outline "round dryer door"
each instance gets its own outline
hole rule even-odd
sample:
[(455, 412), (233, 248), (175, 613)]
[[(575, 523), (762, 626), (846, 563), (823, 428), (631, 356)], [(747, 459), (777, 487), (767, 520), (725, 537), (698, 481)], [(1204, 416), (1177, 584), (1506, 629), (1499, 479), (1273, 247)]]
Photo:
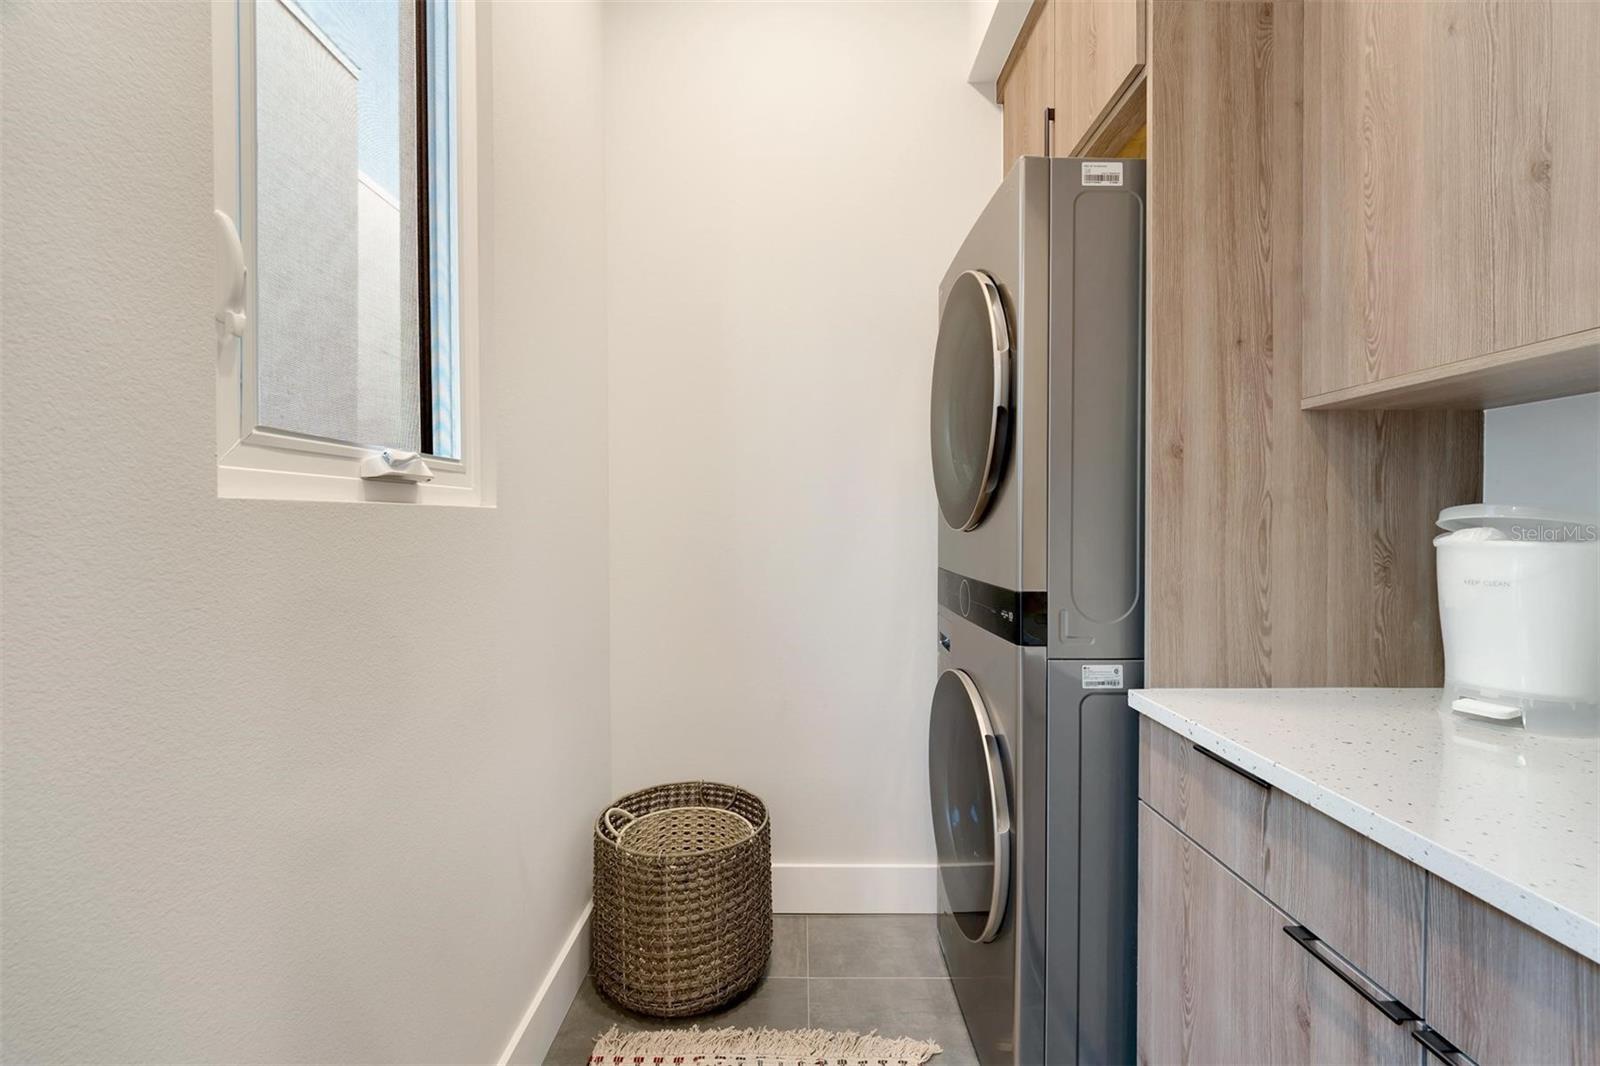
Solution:
[(974, 942), (989, 942), (997, 933), (1005, 913), (1009, 889), (1011, 827), (1008, 797), (1000, 747), (983, 701), (969, 675), (962, 670), (946, 670), (935, 688), (930, 722), (929, 761), (932, 813), (941, 881), (948, 908), (964, 935)]
[(958, 277), (950, 291), (941, 316), (934, 362), (931, 405), (931, 453), (936, 492), (943, 518), (953, 529), (966, 531), (977, 527), (1001, 477), (1010, 418), (1011, 339), (999, 290), (988, 274), (969, 270)]

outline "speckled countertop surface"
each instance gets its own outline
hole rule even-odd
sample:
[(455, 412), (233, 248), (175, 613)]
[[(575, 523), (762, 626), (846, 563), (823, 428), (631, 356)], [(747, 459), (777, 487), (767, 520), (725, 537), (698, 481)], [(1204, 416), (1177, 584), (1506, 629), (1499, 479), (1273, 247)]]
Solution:
[(1208, 748), (1283, 791), (1596, 962), (1600, 962), (1600, 742), (1529, 735), (1523, 729), (1478, 722), (1439, 711), (1439, 689), (1154, 689), (1132, 692), (1131, 703), (1140, 713)]

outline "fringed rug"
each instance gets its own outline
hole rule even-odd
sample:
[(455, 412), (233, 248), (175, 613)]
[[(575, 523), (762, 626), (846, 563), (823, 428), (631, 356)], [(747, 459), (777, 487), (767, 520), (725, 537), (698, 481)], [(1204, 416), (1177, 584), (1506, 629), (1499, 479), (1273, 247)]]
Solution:
[(624, 1032), (615, 1026), (599, 1038), (588, 1061), (593, 1066), (681, 1066), (702, 1063), (721, 1063), (749, 1066), (920, 1066), (942, 1050), (937, 1043), (921, 1040), (815, 1029), (786, 1030), (725, 1028)]

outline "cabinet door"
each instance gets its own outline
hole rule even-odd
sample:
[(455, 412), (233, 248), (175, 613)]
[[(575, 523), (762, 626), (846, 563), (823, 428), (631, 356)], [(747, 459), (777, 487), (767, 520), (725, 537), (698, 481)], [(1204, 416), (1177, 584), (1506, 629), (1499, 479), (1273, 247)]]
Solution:
[(1054, 98), (1056, 111), (1055, 154), (1068, 156), (1145, 65), (1145, 0), (1053, 0), (1056, 62)]
[(1600, 230), (1600, 136), (1600, 4), (1557, 0), (1463, 0), (1420, 4), (1350, 0), (1305, 5), (1304, 50), (1305, 340), (1303, 394), (1308, 397), (1600, 327), (1600, 257), (1593, 252)]
[(1046, 110), (1052, 107), (1055, 88), (1054, 3), (1048, 1), (1036, 4), (1031, 24), (1026, 26), (998, 83), (998, 98), (1003, 107), (1003, 132), (1004, 169), (1007, 173), (1020, 155), (1047, 155), (1047, 133)]
[(1416, 1063), (1418, 1052), (1406, 1026), (1391, 1022), (1283, 931), (1292, 920), (1141, 802), (1138, 955), (1138, 1059), (1140, 1063)]
[(1600, 1062), (1600, 967), (1443, 881), (1430, 877), (1428, 884), (1426, 1017), (1431, 1027), (1483, 1066), (1504, 1063), (1574, 1063), (1592, 1066)]

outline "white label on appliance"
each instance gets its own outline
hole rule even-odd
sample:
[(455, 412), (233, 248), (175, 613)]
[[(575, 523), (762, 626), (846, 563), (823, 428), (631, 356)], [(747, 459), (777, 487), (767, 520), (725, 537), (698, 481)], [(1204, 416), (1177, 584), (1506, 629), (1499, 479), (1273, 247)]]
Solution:
[(1121, 689), (1125, 688), (1124, 681), (1123, 666), (1119, 664), (1086, 664), (1081, 667), (1081, 687), (1086, 690), (1101, 689)]
[(1081, 163), (1081, 184), (1085, 186), (1123, 186), (1123, 164), (1119, 162), (1086, 162)]

